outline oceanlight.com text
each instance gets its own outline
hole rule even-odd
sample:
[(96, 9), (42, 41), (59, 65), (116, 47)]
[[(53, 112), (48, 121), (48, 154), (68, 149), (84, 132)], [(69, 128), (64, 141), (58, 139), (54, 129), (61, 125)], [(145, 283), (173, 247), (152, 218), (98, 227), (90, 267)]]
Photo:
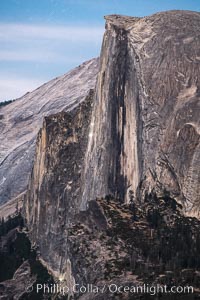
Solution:
[(166, 285), (151, 285), (147, 284), (141, 285), (119, 285), (114, 283), (110, 284), (106, 284), (101, 286), (97, 286), (92, 284), (88, 284), (84, 285), (76, 284), (70, 287), (64, 285), (59, 283), (51, 284), (39, 284), (39, 283), (35, 286), (31, 286), (27, 287), (27, 292), (32, 292), (35, 288), (37, 293), (41, 292), (45, 294), (59, 294), (63, 295), (74, 294), (81, 294), (90, 293), (94, 294), (101, 293), (121, 294), (125, 293), (134, 294), (148, 294), (153, 296), (157, 294), (190, 294), (194, 293), (194, 288), (191, 286), (172, 286), (170, 287)]

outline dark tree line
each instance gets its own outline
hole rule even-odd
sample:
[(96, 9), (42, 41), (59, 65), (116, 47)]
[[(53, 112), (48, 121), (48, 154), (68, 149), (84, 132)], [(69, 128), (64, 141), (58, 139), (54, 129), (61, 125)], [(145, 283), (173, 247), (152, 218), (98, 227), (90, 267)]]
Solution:
[(9, 231), (19, 226), (22, 228), (24, 225), (23, 217), (22, 216), (20, 212), (17, 215), (13, 216), (9, 216), (7, 220), (6, 220), (3, 218), (0, 219), (0, 237), (7, 234)]
[(0, 103), (0, 108), (9, 104), (15, 101), (16, 100), (9, 100), (1, 102)]

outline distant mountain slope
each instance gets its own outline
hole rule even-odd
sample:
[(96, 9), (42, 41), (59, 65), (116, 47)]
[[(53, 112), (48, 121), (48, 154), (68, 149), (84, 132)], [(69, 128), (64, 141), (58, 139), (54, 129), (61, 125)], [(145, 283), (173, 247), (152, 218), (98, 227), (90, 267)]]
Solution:
[(36, 136), (42, 124), (44, 116), (56, 113), (62, 111), (66, 111), (70, 110), (84, 100), (90, 89), (94, 89), (98, 68), (98, 59), (92, 59), (64, 75), (54, 79), (38, 88), (32, 92), (26, 94), (14, 102), (4, 107), (0, 108), (0, 203), (2, 204), (23, 192), (27, 184), (29, 175), (32, 165), (35, 146)]

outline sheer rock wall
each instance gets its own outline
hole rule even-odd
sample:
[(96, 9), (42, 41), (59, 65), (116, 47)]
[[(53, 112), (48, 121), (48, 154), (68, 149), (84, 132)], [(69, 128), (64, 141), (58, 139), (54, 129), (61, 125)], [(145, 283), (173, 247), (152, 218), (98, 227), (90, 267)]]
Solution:
[(100, 62), (100, 70), (96, 87), (95, 104), (92, 118), (90, 140), (86, 156), (85, 184), (83, 191), (82, 207), (84, 208), (88, 199), (108, 194), (116, 194), (125, 201), (129, 201), (128, 193), (131, 189), (137, 199), (143, 197), (145, 192), (154, 189), (161, 194), (165, 189), (183, 204), (187, 213), (199, 214), (199, 188), (200, 184), (199, 163), (199, 71), (199, 35), (200, 13), (181, 11), (171, 11), (140, 19), (114, 15), (106, 17), (106, 31), (103, 43)]
[(199, 77), (200, 49), (199, 45), (200, 13), (181, 11), (171, 11), (143, 18), (134, 18), (113, 15), (106, 17), (106, 30), (103, 42), (100, 61), (100, 70), (94, 95), (91, 91), (85, 101), (77, 107), (66, 113), (62, 113), (45, 118), (43, 127), (38, 136), (34, 166), (30, 180), (24, 208), (32, 242), (38, 245), (45, 264), (59, 277), (64, 278), (71, 285), (77, 277), (76, 270), (72, 268), (77, 262), (73, 262), (73, 257), (68, 240), (69, 231), (76, 214), (81, 210), (86, 211), (85, 218), (87, 219), (88, 201), (111, 194), (125, 202), (129, 202), (130, 190), (137, 201), (142, 203), (146, 194), (153, 190), (161, 198), (166, 191), (178, 201), (182, 203), (184, 213), (199, 217)]

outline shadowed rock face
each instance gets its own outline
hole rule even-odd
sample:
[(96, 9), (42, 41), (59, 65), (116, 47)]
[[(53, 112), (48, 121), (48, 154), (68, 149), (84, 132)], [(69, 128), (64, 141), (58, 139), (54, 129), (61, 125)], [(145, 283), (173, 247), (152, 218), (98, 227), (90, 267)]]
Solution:
[(68, 278), (68, 282), (74, 281), (70, 276), (70, 263), (68, 260), (67, 228), (69, 228), (72, 220), (80, 205), (82, 180), (81, 174), (84, 164), (85, 153), (87, 146), (91, 116), (93, 99), (93, 91), (91, 90), (84, 102), (69, 112), (64, 112), (44, 118), (43, 127), (39, 133), (36, 145), (36, 151), (32, 173), (27, 192), (24, 198), (25, 217), (30, 230), (29, 234), (33, 244), (38, 245), (45, 262), (58, 278), (63, 272)]
[[(129, 193), (143, 203), (145, 194), (153, 190), (160, 198), (167, 191), (184, 205), (184, 212), (199, 216), (199, 77), (199, 49), (200, 13), (182, 11), (173, 11), (142, 18), (135, 18), (119, 16), (106, 16), (106, 28), (100, 60), (100, 70), (94, 96), (92, 90), (84, 102), (67, 113), (62, 113), (45, 118), (43, 127), (38, 136), (34, 166), (25, 199), (24, 211), (29, 229), (31, 241), (39, 246), (44, 263), (52, 270), (55, 276), (65, 278), (68, 285), (72, 285), (77, 277), (69, 241), (69, 233), (75, 216), (81, 210), (86, 210), (84, 217), (87, 218), (88, 201), (111, 194), (125, 202), (129, 201)], [(96, 219), (101, 219), (101, 227), (105, 225), (98, 209)]]
[(96, 76), (98, 71), (98, 59), (94, 59), (83, 64), (75, 69), (64, 75), (54, 79), (38, 88), (34, 91), (25, 95), (14, 102), (4, 107), (0, 108), (0, 204), (1, 204), (17, 196), (26, 189), (31, 171), (35, 149), (35, 143), (38, 132), (42, 125), (43, 117), (62, 111), (70, 111), (84, 100), (89, 90), (94, 88), (96, 80)]
[(106, 17), (106, 31), (103, 43), (100, 62), (100, 70), (96, 89), (95, 104), (92, 118), (90, 139), (86, 156), (85, 185), (83, 191), (82, 208), (84, 209), (88, 199), (93, 199), (97, 196), (109, 194), (119, 195), (124, 201), (128, 201), (128, 193), (131, 189), (135, 196), (141, 198), (145, 192), (154, 189), (161, 194), (165, 188), (184, 205), (187, 212), (198, 215), (200, 199), (199, 192), (200, 181), (199, 168), (199, 102), (199, 78), (200, 46), (199, 42), (200, 30), (200, 14), (195, 12), (171, 11), (144, 18), (133, 18), (114, 15)]

